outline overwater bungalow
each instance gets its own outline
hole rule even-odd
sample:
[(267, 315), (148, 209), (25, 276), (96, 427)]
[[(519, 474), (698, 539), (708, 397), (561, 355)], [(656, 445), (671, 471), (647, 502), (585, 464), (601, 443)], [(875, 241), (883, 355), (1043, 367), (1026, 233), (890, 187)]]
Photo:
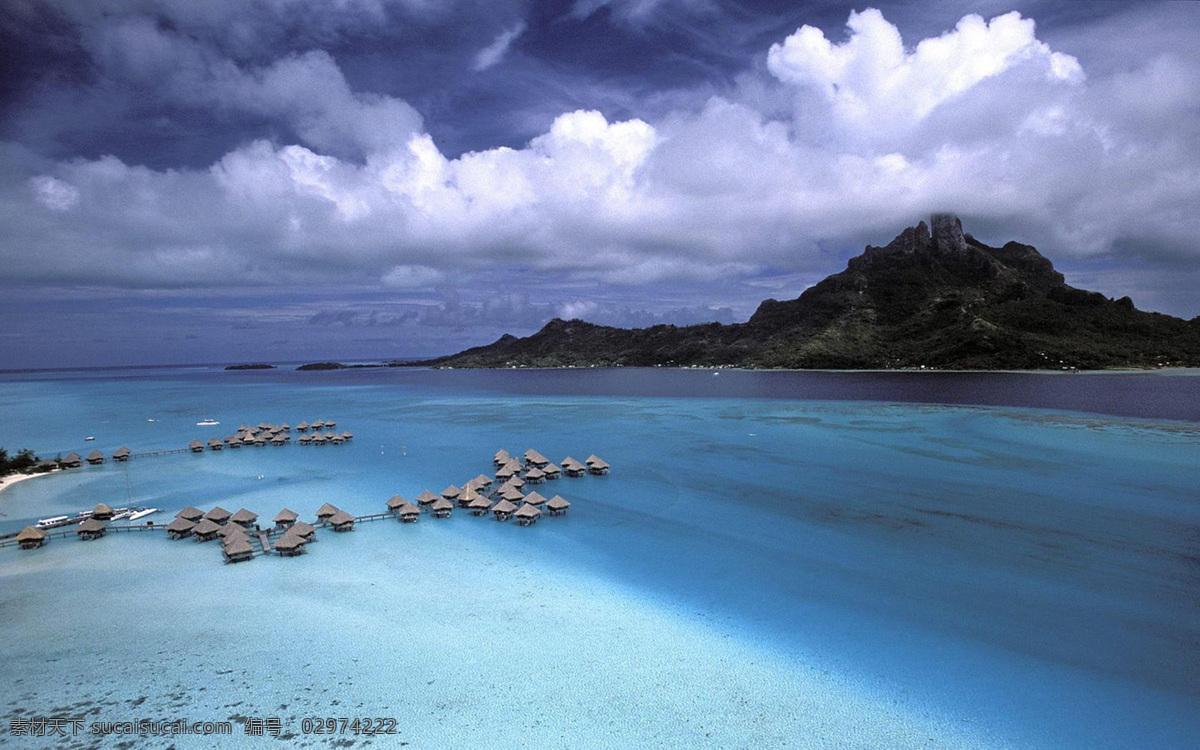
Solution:
[(231, 449), (240, 449), (243, 443), (240, 436), (235, 435), (227, 438), (226, 439), (227, 446)]
[(182, 518), (190, 521), (194, 523), (198, 522), (204, 516), (204, 512), (193, 506), (189, 506), (176, 513), (176, 518)]
[(316, 445), (325, 445), (327, 441), (324, 435), (320, 433), (314, 433), (311, 437), (311, 444)]
[(270, 441), (272, 445), (277, 447), (282, 446), (286, 444), (287, 440), (282, 434), (276, 434)]
[(541, 506), (547, 502), (546, 498), (545, 498), (535, 491), (533, 491), (526, 495), (523, 502), (536, 507)]
[(473, 480), (477, 485), (477, 489), (490, 486), (493, 484), (493, 480), (486, 475), (481, 473)]
[(551, 461), (534, 449), (529, 449), (524, 452), (524, 457), (526, 464), (540, 467), (549, 464)]
[(494, 455), (494, 465), (498, 467), (502, 466), (512, 459), (508, 451), (504, 449), (499, 449)]
[(309, 428), (309, 424), (305, 421), (303, 421), (296, 426), (297, 431), (302, 432), (306, 432)]
[(609, 464), (601, 458), (593, 456), (588, 459), (588, 472), (594, 475), (604, 475), (609, 473)]
[(397, 508), (397, 514), (402, 522), (410, 523), (419, 521), (420, 510), (418, 507), (408, 502), (404, 502)]
[(514, 514), (517, 524), (521, 526), (526, 526), (534, 524), (542, 513), (539, 509), (529, 504), (525, 504), (518, 509)]
[(207, 440), (208, 448), (213, 451), (219, 451), (224, 447), (224, 443), (219, 439), (214, 437)]
[(257, 426), (257, 430), (262, 431), (268, 431), (274, 429), (274, 425), (264, 422), (260, 422)]
[(204, 444), (197, 440), (193, 440), (189, 442), (188, 446), (191, 452), (196, 453), (202, 453), (204, 450)]
[(235, 523), (245, 528), (248, 528), (256, 523), (258, 515), (244, 508), (242, 508), (231, 516), (230, 520)]
[(325, 422), (325, 426), (327, 429), (336, 427), (337, 425), (336, 421), (330, 420), (326, 420)]
[(229, 521), (231, 513), (219, 506), (216, 506), (205, 514), (204, 518), (219, 524), (223, 524)]
[(42, 530), (30, 525), (21, 530), (15, 537), (21, 549), (32, 549), (40, 547), (46, 542), (47, 536)]
[(569, 456), (560, 463), (566, 476), (571, 477), (582, 477), (586, 472), (586, 467), (575, 459)]
[(497, 480), (504, 482), (510, 479), (517, 474), (520, 468), (513, 468), (510, 464), (506, 464), (497, 470), (495, 476)]
[(303, 521), (296, 521), (289, 529), (287, 533), (299, 536), (307, 541), (311, 541), (315, 536), (316, 530), (314, 526)]
[(299, 445), (308, 445), (312, 442), (312, 437), (308, 434), (304, 434), (298, 439)]
[(298, 514), (284, 507), (274, 518), (273, 521), (277, 528), (286, 528), (291, 526), (298, 520)]
[(492, 509), (495, 520), (500, 521), (506, 521), (510, 519), (513, 513), (517, 510), (517, 506), (506, 499), (501, 499)]
[(341, 438), (345, 441), (349, 441), (353, 439), (353, 432), (345, 431), (341, 434)]
[(242, 526), (236, 524), (230, 523), (223, 526), (221, 526), (216, 535), (224, 540), (232, 536), (240, 536), (238, 535), (249, 538)]
[(492, 504), (490, 500), (481, 495), (474, 500), (468, 506), (473, 516), (481, 516), (485, 515), (490, 511)]
[(526, 483), (525, 479), (519, 475), (515, 475), (506, 481), (505, 481), (501, 488), (510, 487), (520, 489), (524, 487)]
[(205, 518), (195, 525), (191, 531), (196, 541), (203, 542), (211, 541), (223, 527), (209, 519)]
[(254, 550), (248, 538), (244, 535), (239, 536), (235, 535), (226, 539), (223, 543), (223, 555), (227, 563), (235, 563), (251, 560), (254, 555)]
[(283, 432), (291, 432), (291, 426), (286, 422), (278, 426), (278, 429)]
[(535, 466), (526, 471), (524, 478), (526, 481), (532, 484), (538, 484), (544, 482), (545, 478), (545, 473)]
[(454, 504), (445, 498), (440, 498), (431, 505), (431, 509), (435, 518), (450, 518)]
[(283, 535), (273, 543), (273, 547), (279, 556), (296, 556), (305, 553), (306, 540), (302, 537), (289, 531)]
[(99, 465), (105, 463), (105, 457), (99, 450), (93, 449), (86, 457), (87, 462), (91, 465)]
[(560, 478), (561, 474), (561, 469), (556, 465), (552, 463), (541, 469), (545, 476), (545, 479), (550, 480), (556, 480)]
[(565, 515), (571, 504), (559, 495), (555, 495), (546, 502), (546, 508), (550, 515), (555, 516)]
[(327, 438), (331, 444), (343, 444), (345, 441), (343, 437), (339, 434), (327, 433)]
[(180, 539), (191, 534), (196, 524), (194, 522), (182, 517), (176, 517), (173, 521), (166, 525), (166, 530), (172, 539)]
[(356, 518), (343, 510), (339, 510), (336, 514), (329, 518), (329, 523), (335, 532), (353, 531), (353, 526)]
[(457, 496), (457, 502), (460, 507), (469, 507), (471, 503), (481, 496), (473, 487), (469, 487)]
[(255, 436), (247, 432), (242, 438), (242, 444), (246, 446), (251, 446), (255, 444)]
[(426, 489), (416, 498), (417, 505), (423, 510), (428, 509), (439, 497)]
[(112, 453), (112, 459), (117, 462), (124, 462), (129, 460), (131, 456), (131, 450), (127, 447), (123, 446)]
[(408, 502), (401, 496), (399, 495), (393, 495), (386, 503), (389, 512), (394, 515), (398, 513), (400, 508)]
[(255, 447), (263, 447), (267, 445), (268, 441), (266, 437), (260, 435), (254, 438), (253, 443)]
[(100, 521), (107, 521), (112, 520), (114, 513), (113, 509), (108, 505), (104, 503), (98, 503), (94, 508), (90, 517)]
[(449, 500), (456, 500), (463, 490), (452, 483), (440, 492), (442, 498)]
[(340, 511), (338, 508), (329, 503), (325, 503), (317, 510), (316, 515), (319, 521), (326, 522)]
[(325, 427), (325, 422), (318, 420), (311, 423), (310, 428), (315, 431), (319, 430), (323, 430)]
[(514, 487), (509, 487), (497, 493), (503, 500), (512, 503), (523, 501), (525, 497), (519, 490)]
[(82, 464), (82, 459), (76, 452), (70, 453), (59, 462), (63, 468), (79, 468)]

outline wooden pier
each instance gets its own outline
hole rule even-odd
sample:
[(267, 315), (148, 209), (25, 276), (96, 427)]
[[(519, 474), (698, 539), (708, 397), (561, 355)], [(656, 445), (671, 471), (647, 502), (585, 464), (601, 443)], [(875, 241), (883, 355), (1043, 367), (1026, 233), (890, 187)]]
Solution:
[(269, 554), (271, 551), (271, 544), (269, 539), (268, 532), (258, 531), (257, 535), (261, 548), (261, 554)]

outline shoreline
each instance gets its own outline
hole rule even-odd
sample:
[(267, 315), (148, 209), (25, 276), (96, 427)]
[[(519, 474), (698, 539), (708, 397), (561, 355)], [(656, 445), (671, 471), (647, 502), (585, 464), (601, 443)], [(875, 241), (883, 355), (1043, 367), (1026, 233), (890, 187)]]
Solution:
[(0, 478), (0, 494), (10, 487), (16, 484), (26, 480), (43, 476), (47, 476), (58, 472), (43, 472), (45, 473), (25, 474), (11, 474)]

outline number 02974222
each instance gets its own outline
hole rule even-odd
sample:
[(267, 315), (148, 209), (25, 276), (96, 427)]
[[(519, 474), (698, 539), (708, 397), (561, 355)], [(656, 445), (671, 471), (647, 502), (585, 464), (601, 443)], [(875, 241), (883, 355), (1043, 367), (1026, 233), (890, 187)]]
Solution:
[(396, 734), (398, 722), (395, 718), (356, 718), (352, 719), (347, 717), (337, 718), (332, 717), (318, 718), (306, 718), (301, 721), (301, 731), (305, 734), (356, 734), (363, 735)]

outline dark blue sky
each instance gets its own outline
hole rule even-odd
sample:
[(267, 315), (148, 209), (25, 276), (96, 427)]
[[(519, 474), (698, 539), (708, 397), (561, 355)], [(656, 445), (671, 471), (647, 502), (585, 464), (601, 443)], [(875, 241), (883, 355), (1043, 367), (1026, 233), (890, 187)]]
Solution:
[(278, 0), (190, 2), (182, 0), (11, 0), (0, 8), (0, 302), (0, 367), (242, 360), (420, 356), (530, 332), (555, 315), (626, 325), (744, 319), (764, 297), (792, 297), (871, 243), (880, 245), (933, 210), (953, 210), (985, 242), (1020, 240), (1038, 245), (1078, 285), (1133, 297), (1140, 307), (1188, 317), (1200, 314), (1196, 211), (1200, 198), (1200, 64), (1197, 4), (1053, 3), (879, 3), (871, 9), (830, 2), (783, 3), (694, 0), (582, 0), (574, 3)]

